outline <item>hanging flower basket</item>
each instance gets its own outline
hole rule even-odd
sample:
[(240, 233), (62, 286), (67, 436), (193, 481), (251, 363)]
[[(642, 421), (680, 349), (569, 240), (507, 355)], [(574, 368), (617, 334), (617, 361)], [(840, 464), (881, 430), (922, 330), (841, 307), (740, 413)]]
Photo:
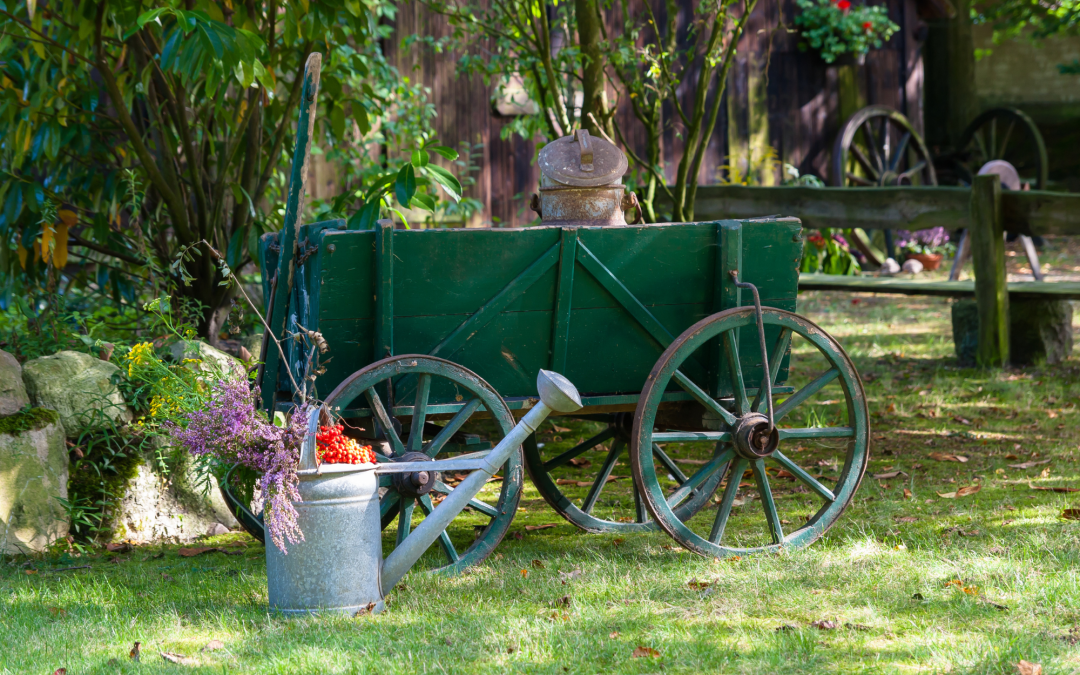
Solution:
[(795, 18), (795, 24), (799, 29), (804, 41), (800, 47), (815, 50), (827, 64), (831, 64), (845, 57), (861, 62), (871, 48), (880, 48), (900, 27), (890, 20), (885, 7), (854, 4), (849, 0), (796, 0), (801, 11)]

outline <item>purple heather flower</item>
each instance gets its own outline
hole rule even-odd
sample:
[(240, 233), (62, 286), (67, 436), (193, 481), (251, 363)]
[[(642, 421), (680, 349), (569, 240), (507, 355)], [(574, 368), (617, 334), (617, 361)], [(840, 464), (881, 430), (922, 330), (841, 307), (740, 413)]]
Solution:
[(294, 409), (284, 427), (273, 426), (256, 407), (257, 390), (253, 392), (243, 380), (232, 379), (216, 382), (206, 408), (187, 414), (185, 427), (168, 422), (164, 425), (174, 439), (180, 443), (194, 456), (210, 455), (226, 462), (237, 462), (262, 474), (258, 484), (265, 502), (265, 526), (274, 544), (285, 554), (285, 541), (295, 543), (304, 539), (297, 522), (297, 513), (292, 503), (301, 501), (296, 473), (301, 445), (306, 433), (307, 410)]

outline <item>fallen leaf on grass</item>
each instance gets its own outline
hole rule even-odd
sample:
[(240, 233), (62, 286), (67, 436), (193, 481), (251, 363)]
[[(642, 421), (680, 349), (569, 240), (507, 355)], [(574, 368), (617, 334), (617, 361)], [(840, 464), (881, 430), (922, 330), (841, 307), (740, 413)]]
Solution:
[(219, 552), (228, 555), (242, 555), (242, 551), (230, 551), (220, 547), (192, 547), (188, 548), (180, 548), (177, 553), (182, 557), (192, 557), (209, 553)]
[(1018, 675), (1042, 675), (1042, 669), (1041, 664), (1029, 662), (1025, 660), (1021, 660), (1015, 665)]
[(620, 538), (613, 539), (612, 543), (614, 546), (618, 546), (622, 545), (625, 541), (625, 538)]
[(965, 418), (959, 416), (955, 416), (951, 419), (954, 421), (964, 425), (970, 426), (972, 423), (971, 421)]
[(61, 667), (61, 668), (56, 669), (53, 674), (54, 675), (67, 675), (67, 671), (66, 668)]
[(832, 630), (838, 628), (838, 623), (830, 620), (823, 619), (810, 623), (811, 627), (817, 628), (821, 630)]
[(520, 571), (521, 575), (523, 578), (527, 578), (529, 571), (528, 569), (521, 569)]
[(903, 490), (903, 494), (905, 499), (912, 499), (913, 495), (912, 491), (908, 488), (904, 488)]
[(528, 531), (534, 531), (548, 529), (557, 527), (559, 525), (556, 523), (546, 523), (548, 524), (534, 525), (526, 525), (525, 528)]
[(612, 631), (609, 635), (609, 639), (616, 639), (620, 637), (620, 632), (618, 631)]
[(971, 586), (965, 586), (962, 580), (958, 579), (954, 579), (946, 583), (945, 587), (955, 586), (966, 594), (971, 595), (978, 595), (978, 587), (973, 585)]
[(687, 584), (690, 589), (695, 590), (704, 590), (712, 584), (708, 583), (710, 582), (700, 581), (693, 577)]
[(569, 464), (575, 467), (580, 468), (585, 468), (591, 466), (592, 464), (591, 460), (580, 458), (574, 458), (569, 460)]
[(131, 544), (127, 542), (113, 542), (106, 545), (106, 550), (115, 553), (125, 553), (130, 552), (133, 548)]
[(795, 480), (795, 475), (781, 468), (776, 474), (776, 478)]
[(521, 540), (524, 538), (524, 534), (521, 530), (516, 530), (512, 533), (512, 537), (517, 540)]
[(1019, 459), (1019, 456), (1015, 454), (1011, 453), (1004, 455), (1004, 459), (1009, 460), (1014, 460)]
[(775, 629), (776, 632), (786, 632), (798, 630), (795, 626), (789, 624), (785, 624), (780, 626)]
[(559, 573), (564, 585), (567, 581), (571, 581), (583, 575), (582, 569), (578, 568), (566, 573), (559, 571)]
[(1048, 491), (1058, 493), (1065, 493), (1080, 492), (1080, 488), (1075, 488), (1060, 486), (1035, 486), (1029, 483), (1029, 488), (1033, 490), (1044, 491)]
[(685, 458), (674, 458), (673, 461), (678, 464), (695, 465), (699, 466), (704, 465), (710, 460), (689, 459)]
[(55, 617), (63, 617), (67, 615), (66, 610), (59, 607), (51, 606), (46, 609)]
[(531, 563), (534, 568), (540, 569), (544, 569), (545, 567), (544, 563), (540, 560), (539, 559), (535, 559), (531, 561)]
[(899, 516), (894, 518), (896, 521), (902, 523), (909, 523), (918, 522), (919, 518), (912, 516)]
[(181, 654), (169, 652), (162, 652), (160, 654), (165, 660), (175, 664), (186, 665), (200, 665), (198, 660)]
[(1063, 510), (1061, 518), (1069, 520), (1080, 520), (1080, 508), (1070, 508)]
[(946, 493), (937, 493), (939, 497), (950, 499), (966, 496), (977, 493), (981, 490), (982, 485), (976, 485), (972, 486), (967, 486), (959, 488), (958, 491)]
[(660, 656), (660, 652), (654, 648), (638, 645), (632, 653), (632, 658), (641, 658), (643, 657), (656, 658)]
[[(377, 606), (375, 602), (369, 602), (367, 605), (361, 608), (353, 614), (353, 618), (357, 618), (373, 613), (376, 607)], [(398, 586), (400, 588), (405, 585), (402, 584)]]
[(931, 452), (929, 457), (937, 461), (950, 461), (962, 463), (968, 462), (968, 457), (964, 456), (937, 452)]
[(224, 648), (225, 644), (221, 641), (216, 639), (212, 639), (203, 647), (199, 650), (205, 652), (210, 651), (216, 651)]
[(873, 478), (878, 479), (891, 479), (896, 478), (900, 476), (907, 476), (909, 475), (905, 472), (897, 470), (896, 471), (892, 471), (873, 475)]
[[(1013, 464), (1007, 465), (1011, 468), (1020, 469), (1026, 469), (1041, 465), (1050, 463), (1053, 460), (1049, 459), (1045, 459), (1047, 460), (1025, 462), (1017, 464)], [(1017, 457), (1013, 456), (1011, 457), (1015, 459)]]
[(140, 647), (141, 643), (137, 641), (133, 643), (133, 648), (129, 652), (129, 656), (132, 661), (139, 662), (141, 655)]
[(559, 433), (566, 433), (571, 431), (569, 428), (561, 427), (552, 423), (552, 426), (555, 431)]

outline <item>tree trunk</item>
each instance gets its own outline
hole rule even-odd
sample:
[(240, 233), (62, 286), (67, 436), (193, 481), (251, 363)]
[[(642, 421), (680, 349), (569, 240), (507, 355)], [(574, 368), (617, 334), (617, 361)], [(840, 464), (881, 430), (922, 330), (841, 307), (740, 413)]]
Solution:
[(591, 112), (598, 118), (603, 111), (604, 79), (604, 64), (601, 53), (601, 43), (602, 35), (599, 12), (595, 0), (575, 0), (575, 11), (578, 28), (579, 48), (585, 60), (582, 73), (583, 100), (579, 120), (579, 126), (588, 130), (591, 134), (598, 135), (600, 131), (588, 116)]

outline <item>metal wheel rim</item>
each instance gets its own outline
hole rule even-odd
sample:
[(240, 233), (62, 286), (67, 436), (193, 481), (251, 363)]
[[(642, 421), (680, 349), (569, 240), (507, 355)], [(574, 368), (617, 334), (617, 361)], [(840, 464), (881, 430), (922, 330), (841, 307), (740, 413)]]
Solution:
[[(854, 424), (851, 439), (847, 445), (845, 462), (832, 493), (836, 499), (824, 503), (801, 527), (784, 535), (780, 542), (754, 547), (730, 547), (709, 541), (676, 518), (665, 500), (654, 470), (652, 457), (653, 425), (658, 402), (679, 365), (692, 353), (720, 334), (736, 328), (755, 325), (754, 308), (744, 307), (725, 311), (702, 320), (687, 330), (668, 347), (648, 380), (640, 398), (635, 416), (630, 456), (635, 477), (643, 487), (643, 498), (655, 521), (685, 548), (703, 555), (719, 557), (750, 554), (809, 545), (821, 537), (839, 518), (850, 502), (862, 479), (869, 457), (868, 409), (861, 381), (853, 364), (840, 344), (814, 323), (796, 314), (775, 308), (763, 307), (765, 325), (779, 325), (801, 336), (815, 346), (833, 368), (839, 371), (837, 377), (845, 394), (849, 424)], [(729, 460), (718, 472), (726, 474), (732, 467)]]
[[(422, 355), (403, 355), (388, 358), (371, 364), (345, 379), (325, 400), (325, 405), (332, 409), (344, 409), (354, 400), (380, 384), (392, 379), (412, 375), (434, 375), (452, 381), (480, 400), (482, 407), (493, 416), (504, 437), (515, 425), (511, 410), (494, 388), (473, 372), (448, 360)], [(502, 467), (502, 486), (494, 509), (496, 513), (486, 527), (465, 551), (458, 553), (458, 561), (429, 571), (440, 573), (455, 574), (484, 561), (499, 543), (508, 531), (521, 497), (524, 475), (520, 448)], [(380, 478), (380, 493), (384, 530), (399, 512), (398, 504), (385, 501), (396, 494), (387, 475)], [(444, 538), (434, 545), (443, 545), (445, 555), (449, 556), (444, 539), (449, 536), (444, 533)], [(384, 455), (378, 454), (381, 461), (390, 461)], [(440, 480), (435, 490), (443, 492), (438, 486), (446, 484)]]

